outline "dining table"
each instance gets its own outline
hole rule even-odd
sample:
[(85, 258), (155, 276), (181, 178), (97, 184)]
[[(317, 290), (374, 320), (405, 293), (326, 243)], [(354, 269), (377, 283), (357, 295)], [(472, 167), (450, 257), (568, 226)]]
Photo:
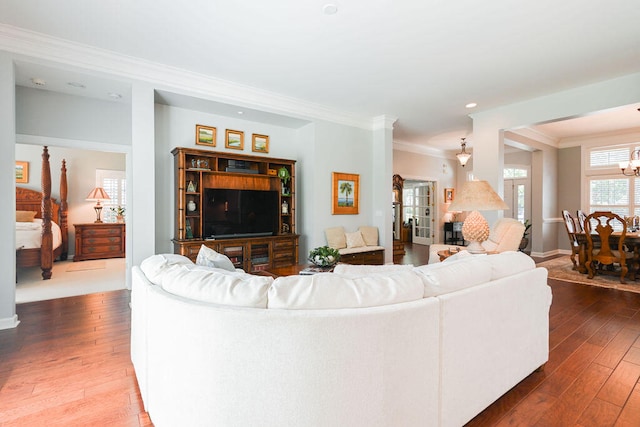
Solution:
[[(632, 268), (630, 268), (629, 272), (636, 272), (640, 266), (640, 229), (632, 232), (628, 231), (625, 236), (624, 245), (634, 254), (633, 259)], [(575, 235), (579, 245), (578, 264), (577, 268), (580, 273), (587, 274), (588, 272), (586, 264), (587, 256), (587, 235), (583, 232), (576, 232)], [(617, 248), (621, 232), (617, 231), (612, 233), (609, 238), (609, 243), (612, 249)], [(591, 233), (592, 241), (595, 243), (600, 241), (600, 236), (596, 233)]]

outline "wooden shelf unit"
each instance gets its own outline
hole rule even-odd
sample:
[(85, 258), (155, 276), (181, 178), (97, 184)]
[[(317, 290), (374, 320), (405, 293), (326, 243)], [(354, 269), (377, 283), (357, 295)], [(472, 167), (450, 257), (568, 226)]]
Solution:
[[(246, 271), (256, 271), (298, 264), (298, 236), (295, 230), (295, 160), (280, 159), (178, 147), (173, 150), (175, 178), (175, 203), (174, 252), (187, 256), (194, 260), (202, 244), (228, 256), (237, 268), (242, 268)], [(205, 188), (215, 188), (270, 191), (277, 191), (279, 195), (278, 232), (272, 236), (209, 240), (204, 235), (204, 218), (202, 214)], [(276, 171), (283, 167), (288, 170), (291, 177), (285, 191)], [(287, 208), (285, 213), (282, 206), (286, 201)]]

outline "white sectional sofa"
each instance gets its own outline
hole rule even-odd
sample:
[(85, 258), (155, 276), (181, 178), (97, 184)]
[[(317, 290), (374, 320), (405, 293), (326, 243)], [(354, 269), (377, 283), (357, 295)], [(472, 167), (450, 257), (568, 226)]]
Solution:
[(427, 266), (364, 266), (338, 265), (334, 273), (273, 278), (195, 265), (180, 255), (155, 255), (133, 269), (131, 355), (146, 410), (156, 426), (367, 426), (461, 426), (548, 360), (548, 318), (551, 296), (546, 269), (536, 267), (532, 260), (522, 253), (510, 252), (496, 255), (480, 255)]

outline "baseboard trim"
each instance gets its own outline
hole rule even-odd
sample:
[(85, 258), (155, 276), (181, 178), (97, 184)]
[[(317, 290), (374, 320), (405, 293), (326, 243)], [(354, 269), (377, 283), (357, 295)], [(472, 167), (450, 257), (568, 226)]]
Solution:
[(531, 252), (530, 257), (544, 258), (557, 255), (568, 255), (572, 253), (568, 250), (556, 249), (555, 250), (543, 252)]
[(4, 318), (0, 319), (0, 330), (9, 329), (17, 327), (20, 322), (18, 318), (17, 314), (12, 317), (8, 318)]

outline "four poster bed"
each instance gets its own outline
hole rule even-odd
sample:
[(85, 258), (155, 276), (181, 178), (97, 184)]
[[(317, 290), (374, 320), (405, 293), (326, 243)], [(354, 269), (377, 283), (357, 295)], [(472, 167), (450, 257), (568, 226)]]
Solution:
[(60, 203), (51, 197), (51, 176), (48, 149), (45, 145), (42, 155), (42, 172), (41, 176), (42, 190), (36, 191), (21, 187), (16, 187), (16, 267), (28, 267), (41, 266), (43, 280), (51, 279), (53, 262), (58, 257), (63, 260), (67, 259), (68, 251), (67, 203), (67, 188), (66, 165), (65, 160), (62, 160), (60, 183)]

